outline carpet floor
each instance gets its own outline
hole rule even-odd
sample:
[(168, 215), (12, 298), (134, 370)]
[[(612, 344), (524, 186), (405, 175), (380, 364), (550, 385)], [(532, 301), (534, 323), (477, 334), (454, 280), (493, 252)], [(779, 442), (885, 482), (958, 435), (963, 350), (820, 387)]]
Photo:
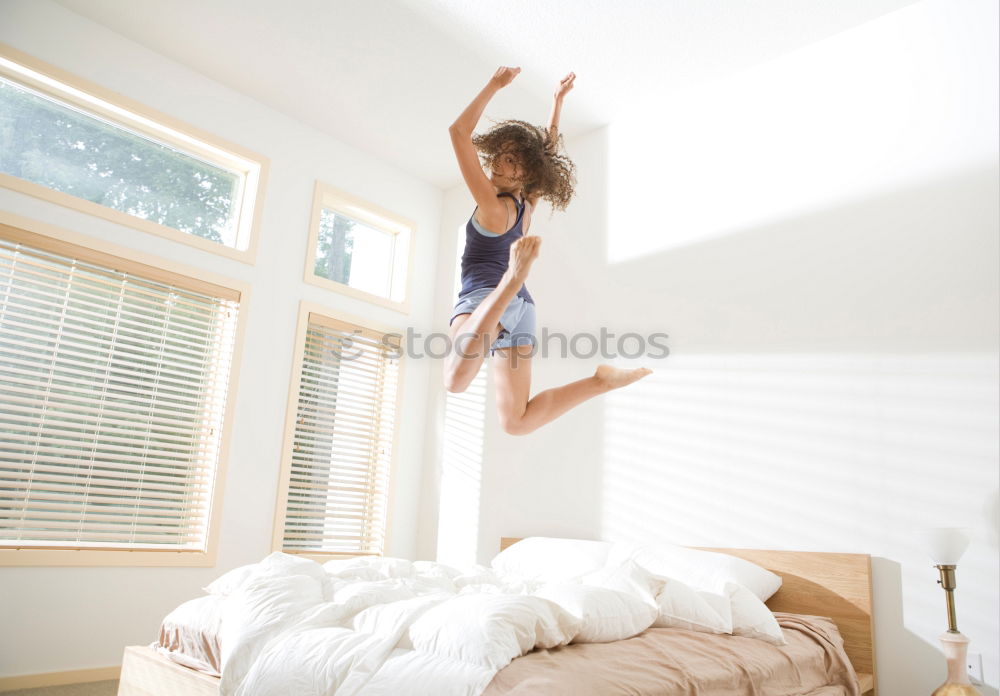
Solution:
[(4, 692), (1, 696), (115, 696), (118, 688), (118, 680), (103, 681), (68, 685), (35, 688)]

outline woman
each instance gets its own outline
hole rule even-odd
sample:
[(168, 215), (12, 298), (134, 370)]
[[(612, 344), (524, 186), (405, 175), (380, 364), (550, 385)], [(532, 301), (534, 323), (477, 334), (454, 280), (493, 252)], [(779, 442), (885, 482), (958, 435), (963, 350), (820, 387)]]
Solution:
[(529, 399), (531, 360), (536, 344), (534, 302), (524, 285), (531, 266), (538, 255), (541, 238), (527, 234), (536, 204), (542, 197), (558, 210), (564, 209), (573, 195), (574, 164), (559, 151), (561, 139), (557, 129), (563, 100), (572, 87), (576, 76), (571, 72), (556, 87), (548, 131), (516, 120), (501, 122), (484, 135), (472, 135), (489, 99), (514, 80), (521, 68), (501, 67), (449, 129), (461, 173), (478, 206), (466, 226), (466, 245), (462, 260), (462, 288), (449, 325), (453, 349), (445, 366), (445, 387), (451, 392), (464, 392), (478, 372), (488, 350), (493, 360), (497, 407), (502, 428), (510, 434), (528, 434), (588, 399), (636, 381), (652, 372), (646, 368), (623, 369), (601, 364), (593, 376), (544, 391)]

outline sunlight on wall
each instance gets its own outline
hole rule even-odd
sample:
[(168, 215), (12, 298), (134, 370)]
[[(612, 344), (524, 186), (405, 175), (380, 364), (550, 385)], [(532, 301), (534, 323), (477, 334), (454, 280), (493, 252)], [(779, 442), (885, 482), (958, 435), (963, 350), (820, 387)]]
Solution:
[(911, 635), (936, 637), (944, 628), (943, 597), (915, 531), (926, 526), (970, 526), (975, 538), (960, 568), (966, 582), (959, 592), (960, 625), (984, 654), (996, 651), (997, 582), (996, 497), (1000, 484), (998, 440), (1000, 372), (995, 354), (955, 354), (913, 357), (818, 355), (672, 356), (671, 368), (648, 377), (642, 389), (615, 391), (606, 400), (601, 538), (659, 540), (691, 545), (863, 552), (898, 562), (907, 636), (882, 635), (878, 640), (917, 640)]
[(728, 78), (681, 94), (651, 95), (645, 107), (609, 126), (609, 166), (608, 259), (612, 263), (777, 220), (912, 186), (916, 182), (996, 161), (998, 146), (998, 94), (997, 21), (983, 22), (983, 10), (996, 16), (997, 4), (927, 0)]
[(460, 394), (448, 393), (445, 406), (437, 551), (437, 561), (454, 566), (465, 566), (476, 562), (479, 525), (487, 383), (487, 369), (485, 363), (467, 390)]

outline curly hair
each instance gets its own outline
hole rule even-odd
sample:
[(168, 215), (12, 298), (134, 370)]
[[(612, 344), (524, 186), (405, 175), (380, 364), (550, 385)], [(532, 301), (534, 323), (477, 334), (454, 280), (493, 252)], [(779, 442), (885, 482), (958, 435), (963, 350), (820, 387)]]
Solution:
[(553, 141), (547, 130), (521, 120), (505, 120), (495, 124), (488, 132), (472, 136), (473, 144), (478, 151), (484, 166), (491, 167), (495, 158), (502, 154), (511, 153), (519, 158), (523, 174), (521, 182), (524, 195), (541, 197), (550, 203), (554, 210), (565, 210), (573, 196), (576, 182), (574, 164), (566, 155), (561, 153), (562, 139), (561, 134)]

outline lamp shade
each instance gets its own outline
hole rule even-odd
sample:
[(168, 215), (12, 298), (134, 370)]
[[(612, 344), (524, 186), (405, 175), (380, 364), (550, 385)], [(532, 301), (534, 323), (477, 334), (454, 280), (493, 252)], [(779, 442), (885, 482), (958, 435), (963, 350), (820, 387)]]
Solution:
[(935, 565), (956, 565), (969, 545), (970, 537), (967, 528), (931, 528), (920, 531), (925, 550)]

